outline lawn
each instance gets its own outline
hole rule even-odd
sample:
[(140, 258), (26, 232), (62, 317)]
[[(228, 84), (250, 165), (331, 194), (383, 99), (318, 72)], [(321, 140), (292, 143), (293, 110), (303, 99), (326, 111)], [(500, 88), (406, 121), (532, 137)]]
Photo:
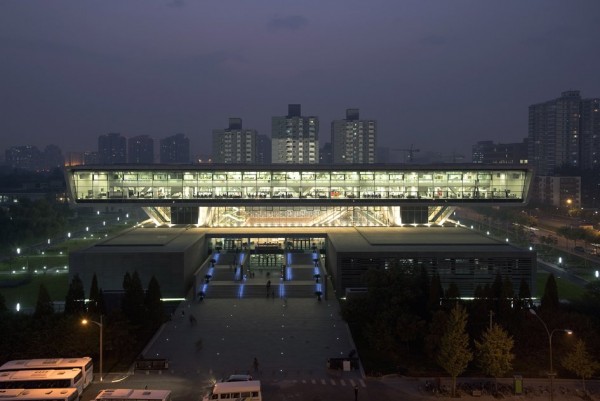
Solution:
[[(584, 289), (577, 285), (573, 284), (566, 280), (555, 276), (557, 284), (558, 290), (559, 298), (568, 300), (572, 301), (580, 298), (584, 291)], [(537, 273), (536, 284), (536, 292), (535, 296), (540, 300), (544, 292), (545, 285), (549, 275), (550, 274), (546, 272), (541, 271)]]
[(34, 309), (37, 299), (39, 287), (42, 283), (45, 285), (53, 301), (64, 301), (68, 288), (68, 274), (62, 273), (61, 274), (48, 272), (47, 274), (34, 274), (30, 282), (16, 287), (11, 287), (1, 288), (0, 291), (5, 298), (7, 307), (13, 310), (18, 302), (20, 305), (21, 309), (31, 308)]

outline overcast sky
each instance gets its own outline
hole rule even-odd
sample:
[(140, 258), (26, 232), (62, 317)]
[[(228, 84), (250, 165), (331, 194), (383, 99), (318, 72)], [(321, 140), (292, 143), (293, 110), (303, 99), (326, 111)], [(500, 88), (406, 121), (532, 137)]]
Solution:
[(331, 120), (345, 117), (345, 108), (359, 108), (361, 117), (378, 120), (380, 146), (415, 147), (425, 151), (471, 154), (471, 145), (479, 140), (520, 141), (527, 135), (527, 106), (559, 96), (562, 90), (579, 89), (584, 97), (600, 97), (600, 1), (596, 0), (363, 0), (91, 0), (0, 0), (0, 150), (27, 143), (42, 148), (53, 142), (66, 151), (97, 150), (97, 135), (117, 131), (128, 137), (147, 133), (156, 140), (182, 131), (191, 139), (192, 153), (210, 153), (212, 129), (227, 127), (229, 117), (242, 117), (244, 126), (270, 136), (271, 116), (287, 114), (287, 103), (301, 103), (304, 115), (319, 115), (321, 144), (329, 140)]

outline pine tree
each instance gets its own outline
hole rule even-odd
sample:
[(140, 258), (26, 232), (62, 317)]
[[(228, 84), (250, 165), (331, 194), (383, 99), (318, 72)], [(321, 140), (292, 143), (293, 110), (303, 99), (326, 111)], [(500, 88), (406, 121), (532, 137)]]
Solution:
[(145, 305), (148, 315), (148, 319), (151, 323), (154, 329), (163, 323), (165, 318), (165, 314), (161, 298), (162, 298), (159, 284), (154, 275), (152, 277), (148, 285), (148, 289), (145, 296)]
[(445, 296), (446, 302), (448, 306), (451, 306), (460, 301), (460, 291), (456, 283), (455, 282), (451, 282), (448, 287), (446, 291)]
[(421, 266), (420, 270), (419, 275), (416, 276), (415, 285), (415, 289), (416, 293), (414, 299), (413, 309), (417, 315), (424, 319), (429, 319), (428, 301), (430, 284), (429, 276), (426, 267)]
[(124, 276), (123, 285), (122, 285), (125, 292), (127, 292), (131, 287), (131, 274), (130, 276), (129, 272), (126, 272)]
[(8, 311), (8, 309), (6, 305), (6, 301), (3, 295), (0, 292), (0, 313)]
[(435, 311), (435, 310), (439, 309), (440, 305), (440, 299), (442, 299), (444, 293), (440, 277), (437, 271), (433, 275), (430, 282), (428, 305), (431, 312)]
[(600, 364), (595, 360), (592, 357), (588, 352), (585, 342), (581, 339), (579, 339), (570, 353), (566, 355), (562, 362), (563, 367), (581, 377), (584, 393), (585, 391), (585, 379), (591, 377), (600, 368)]
[(502, 307), (503, 289), (504, 287), (502, 277), (499, 270), (497, 270), (495, 278), (492, 284), (490, 289), (492, 298), (491, 302), (492, 302), (494, 312), (498, 318), (502, 316)]
[(559, 299), (557, 285), (554, 275), (551, 273), (548, 278), (545, 285), (544, 293), (541, 299), (541, 306), (542, 310), (549, 312), (554, 312), (558, 310), (559, 306)]
[(452, 396), (456, 395), (456, 377), (464, 371), (472, 359), (472, 353), (469, 347), (469, 337), (466, 331), (467, 317), (467, 313), (464, 307), (457, 303), (451, 311), (444, 331), (440, 340), (440, 345), (439, 352), (437, 356), (437, 364), (441, 367), (452, 377)]
[(128, 272), (125, 276), (123, 285), (125, 292), (122, 301), (122, 308), (123, 312), (130, 322), (137, 324), (142, 323), (146, 316), (146, 312), (144, 304), (144, 292), (138, 272), (136, 270), (128, 281)]
[(512, 362), (515, 356), (512, 352), (514, 340), (500, 325), (494, 324), (482, 334), (482, 342), (475, 340), (475, 346), (477, 350), (477, 361), (479, 365), (485, 373), (494, 377), (496, 386), (496, 394), (497, 392), (497, 379), (502, 376), (512, 368)]
[(518, 296), (520, 309), (521, 308), (529, 309), (532, 306), (531, 301), (531, 291), (528, 282), (524, 279), (526, 278), (522, 278), (520, 283)]
[(98, 281), (95, 273), (93, 276), (89, 294), (89, 301), (87, 307), (89, 315), (94, 316), (98, 316), (101, 314), (100, 307), (100, 291), (98, 285)]
[(82, 315), (85, 311), (85, 297), (83, 284), (81, 280), (78, 275), (75, 275), (70, 283), (68, 291), (65, 300), (65, 304), (64, 313), (67, 315)]
[(54, 315), (54, 306), (46, 287), (42, 282), (39, 287), (38, 295), (35, 310), (33, 315), (35, 319), (40, 319), (44, 320)]

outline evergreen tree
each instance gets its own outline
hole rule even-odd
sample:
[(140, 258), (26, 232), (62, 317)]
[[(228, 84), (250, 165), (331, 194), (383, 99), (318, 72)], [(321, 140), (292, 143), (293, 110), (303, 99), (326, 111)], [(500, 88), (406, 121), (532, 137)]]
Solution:
[(505, 276), (502, 281), (502, 288), (499, 299), (497, 300), (498, 310), (498, 318), (499, 320), (507, 322), (509, 317), (511, 313), (511, 304), (514, 298), (514, 291), (512, 281), (509, 276)]
[(440, 301), (443, 297), (444, 293), (440, 277), (437, 271), (433, 275), (430, 282), (428, 306), (430, 311), (432, 312), (440, 308)]
[(446, 312), (442, 310), (438, 310), (433, 313), (428, 329), (428, 333), (426, 334), (424, 347), (426, 353), (430, 360), (435, 362), (438, 355), (441, 341), (441, 336), (444, 331), (448, 317)]
[(161, 298), (162, 298), (159, 284), (155, 277), (156, 276), (152, 276), (150, 281), (148, 285), (148, 289), (145, 296), (145, 305), (148, 315), (148, 319), (151, 323), (154, 328), (159, 326), (163, 323), (165, 318), (165, 314)]
[(0, 313), (5, 312), (9, 311), (8, 310), (4, 296), (0, 292)]
[(512, 352), (514, 344), (513, 338), (499, 325), (494, 324), (482, 334), (482, 342), (475, 340), (475, 345), (478, 357), (477, 361), (483, 372), (495, 378), (496, 392), (497, 394), (497, 379), (502, 376), (512, 368), (512, 362), (515, 356)]
[(144, 291), (137, 271), (135, 271), (128, 281), (128, 273), (125, 275), (123, 287), (125, 292), (122, 301), (122, 308), (124, 315), (128, 318), (131, 323), (137, 324), (142, 323), (146, 316), (146, 313), (144, 305)]
[(419, 274), (416, 278), (415, 288), (417, 293), (414, 299), (414, 305), (413, 309), (417, 314), (419, 316), (424, 319), (428, 319), (429, 315), (428, 304), (429, 291), (430, 285), (430, 281), (428, 273), (426, 267), (421, 266)]
[(541, 309), (547, 312), (554, 312), (558, 310), (559, 306), (559, 299), (557, 285), (554, 275), (551, 273), (548, 278), (545, 285), (544, 293), (541, 299)]
[(563, 367), (581, 377), (584, 393), (585, 391), (585, 379), (591, 377), (600, 368), (600, 364), (588, 353), (585, 342), (581, 339), (579, 339), (570, 353), (566, 355), (562, 362)]
[(81, 280), (78, 275), (75, 275), (70, 283), (68, 291), (65, 300), (65, 304), (64, 313), (67, 315), (82, 315), (85, 311), (85, 297), (83, 284)]
[(448, 287), (446, 291), (445, 298), (448, 306), (451, 306), (460, 301), (460, 291), (456, 283), (455, 282), (451, 282)]
[(505, 276), (505, 277), (503, 281), (503, 290), (502, 294), (504, 298), (505, 299), (509, 301), (514, 298), (514, 292), (512, 280), (510, 276)]
[(130, 290), (131, 286), (131, 275), (128, 273), (130, 272), (126, 272), (124, 276), (123, 283), (123, 289), (125, 292), (126, 293)]
[[(487, 299), (486, 298), (484, 287), (481, 285), (477, 285), (474, 290), (474, 298), (470, 305), (469, 313), (471, 321), (476, 322), (485, 322), (489, 312)], [(477, 332), (472, 334), (474, 336), (479, 334), (479, 329), (476, 324), (469, 329), (473, 330), (477, 330)]]
[(502, 296), (503, 288), (503, 280), (499, 269), (496, 273), (494, 281), (491, 287), (493, 298), (497, 300), (498, 299)]
[(502, 314), (502, 309), (501, 304), (503, 296), (503, 289), (504, 287), (502, 277), (499, 270), (498, 270), (495, 277), (494, 281), (491, 286), (490, 290), (491, 292), (491, 301), (493, 306), (493, 310), (497, 317), (500, 317)]
[(531, 300), (531, 291), (528, 282), (524, 279), (526, 278), (522, 278), (520, 283), (518, 297), (519, 302), (518, 303), (520, 308), (525, 309), (531, 308), (532, 305)]
[(457, 303), (450, 312), (446, 326), (441, 338), (439, 352), (437, 356), (437, 364), (441, 367), (452, 377), (452, 396), (456, 395), (456, 377), (464, 371), (472, 359), (472, 353), (469, 347), (469, 337), (466, 331), (466, 327), (468, 315), (464, 307)]
[(39, 287), (38, 294), (35, 311), (33, 315), (35, 319), (40, 319), (45, 320), (54, 315), (54, 306), (46, 287), (42, 282)]
[(89, 315), (94, 316), (98, 316), (101, 314), (100, 309), (100, 291), (98, 285), (98, 281), (95, 273), (93, 276), (89, 294), (89, 301), (87, 307)]

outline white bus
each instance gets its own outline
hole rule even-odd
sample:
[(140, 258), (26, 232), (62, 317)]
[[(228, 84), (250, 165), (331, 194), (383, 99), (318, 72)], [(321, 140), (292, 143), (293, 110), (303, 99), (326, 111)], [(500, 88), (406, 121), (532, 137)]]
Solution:
[(246, 401), (262, 401), (261, 384), (257, 379), (252, 381), (222, 382), (216, 383), (211, 390), (209, 394), (204, 397), (203, 401), (218, 400), (235, 400), (242, 399)]
[(84, 381), (83, 386), (85, 389), (93, 380), (93, 365), (92, 358), (88, 357), (82, 357), (78, 358), (63, 358), (41, 359), (14, 360), (6, 362), (4, 365), (0, 366), (0, 371), (34, 370), (47, 369), (66, 369), (79, 368), (82, 372)]
[(5, 401), (79, 401), (80, 399), (77, 389), (73, 388), (57, 388), (35, 389), (25, 389), (21, 388), (19, 389), (0, 389), (0, 400)]
[(104, 389), (98, 394), (94, 400), (129, 401), (129, 400), (144, 401), (171, 401), (171, 391), (167, 390), (150, 390), (146, 389), (142, 390), (134, 389)]
[(0, 372), (0, 389), (14, 389), (23, 388), (27, 389), (44, 388), (76, 388), (80, 395), (83, 391), (83, 376), (80, 368), (76, 368), (65, 370), (34, 370), (8, 371)]

